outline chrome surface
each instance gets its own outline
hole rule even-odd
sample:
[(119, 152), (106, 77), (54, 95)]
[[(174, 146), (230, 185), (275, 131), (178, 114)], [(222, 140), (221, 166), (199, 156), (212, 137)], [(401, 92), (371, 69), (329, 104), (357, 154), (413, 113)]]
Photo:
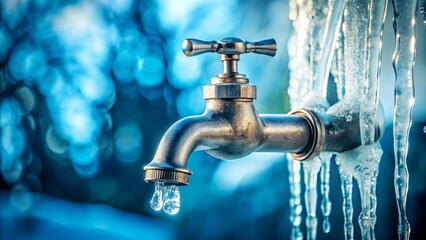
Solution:
[(276, 41), (273, 39), (268, 39), (256, 42), (246, 41), (240, 38), (234, 37), (228, 37), (222, 39), (218, 41), (204, 41), (190, 38), (185, 40), (182, 45), (182, 50), (186, 56), (194, 56), (205, 53), (210, 52), (221, 54), (226, 54), (231, 55), (238, 54), (242, 54), (251, 52), (261, 54), (272, 56), (275, 56), (277, 50)]
[[(234, 37), (228, 37), (217, 41), (204, 41), (196, 39), (185, 39), (182, 45), (182, 51), (187, 56), (196, 56), (208, 52), (220, 54), (223, 65), (223, 73), (218, 74), (216, 77), (211, 79), (212, 88), (216, 88), (216, 84), (228, 83), (247, 84), (248, 80), (244, 74), (238, 73), (238, 63), (241, 54), (250, 53), (255, 53), (270, 56), (275, 56), (277, 49), (276, 43), (274, 39), (268, 39), (256, 42), (246, 41), (240, 38)], [(216, 96), (216, 98), (224, 98), (221, 94), (220, 96)], [(229, 87), (225, 85), (221, 88), (223, 89)], [(251, 87), (255, 89), (255, 86)]]
[[(301, 161), (311, 159), (322, 151), (341, 152), (355, 148), (361, 144), (359, 121), (359, 112), (352, 115), (349, 122), (347, 117), (339, 117), (323, 114), (319, 114), (314, 111), (305, 109), (294, 110), (288, 114), (274, 115), (259, 115), (252, 102), (256, 97), (256, 87), (248, 84), (248, 79), (237, 71), (237, 63), (240, 54), (251, 52), (274, 56), (276, 51), (275, 40), (270, 39), (254, 43), (237, 38), (225, 38), (218, 41), (204, 41), (193, 39), (186, 39), (181, 47), (186, 56), (193, 56), (208, 52), (219, 53), (224, 64), (224, 72), (211, 79), (211, 84), (204, 87), (204, 97), (207, 101), (205, 112), (201, 115), (188, 117), (180, 120), (171, 126), (162, 138), (152, 161), (144, 167), (145, 173), (145, 180), (149, 182), (162, 181), (166, 184), (185, 185), (189, 184), (189, 178), (192, 173), (187, 166), (189, 156), (193, 151), (202, 150), (215, 157), (227, 160), (240, 158), (248, 155), (255, 151), (266, 152), (285, 152), (292, 153), (293, 159)], [(376, 130), (377, 140), (383, 132), (383, 125), (379, 125)], [(377, 116), (383, 118), (383, 111), (379, 112)]]
[(293, 159), (301, 161), (311, 158), (319, 154), (323, 150), (325, 142), (325, 129), (323, 124), (319, 116), (312, 111), (307, 110), (303, 109), (297, 109), (288, 113), (290, 114), (302, 117), (307, 121), (309, 125), (308, 127), (311, 133), (309, 141), (309, 145), (310, 147), (301, 152), (294, 152), (291, 154)]
[[(145, 180), (151, 182), (158, 180), (179, 185), (187, 185), (189, 180), (188, 176), (192, 174), (187, 167), (188, 158), (192, 151), (203, 150), (215, 157), (226, 160), (241, 158), (255, 151), (270, 152), (303, 152), (313, 147), (309, 145), (312, 138), (311, 125), (305, 117), (294, 115), (259, 115), (255, 109), (252, 101), (242, 100), (209, 99), (207, 103), (205, 112), (201, 115), (184, 118), (172, 125), (162, 138), (152, 161), (144, 168), (146, 172)], [(170, 172), (179, 172), (175, 174)]]
[(203, 89), (203, 95), (204, 99), (217, 99), (215, 98), (224, 99), (226, 98), (231, 99), (255, 99), (257, 96), (256, 89), (257, 88), (253, 85), (229, 83), (227, 84), (221, 84), (204, 86)]

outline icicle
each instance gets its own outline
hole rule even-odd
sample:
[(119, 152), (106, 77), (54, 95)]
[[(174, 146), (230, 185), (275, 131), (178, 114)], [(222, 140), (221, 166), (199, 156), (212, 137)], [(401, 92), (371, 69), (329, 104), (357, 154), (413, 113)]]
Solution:
[[(387, 0), (372, 1), (362, 0), (357, 1), (349, 0), (347, 4), (346, 12), (343, 25), (344, 41), (345, 87), (345, 93), (343, 103), (340, 103), (340, 109), (336, 107), (337, 112), (342, 110), (341, 107), (345, 106), (354, 111), (359, 113), (361, 137), (362, 146), (359, 147), (345, 154), (344, 159), (351, 159), (357, 166), (351, 166), (353, 172), (350, 174), (354, 176), (358, 183), (361, 197), (362, 210), (359, 217), (359, 224), (361, 229), (362, 239), (374, 239), (374, 227), (376, 220), (376, 205), (375, 184), (377, 176), (378, 167), (382, 152), (380, 145), (374, 143), (375, 139), (376, 116), (378, 100), (378, 86), (380, 67), (382, 34)], [(342, 178), (342, 184), (346, 184), (347, 180), (350, 175)], [(352, 238), (353, 234), (347, 237)]]
[(333, 48), (340, 31), (341, 21), (346, 0), (329, 0), (329, 9), (324, 28), (322, 37), (318, 51), (319, 51), (319, 63), (315, 67), (317, 68), (315, 72), (314, 79), (314, 92), (319, 96), (326, 98), (327, 94), (327, 88), (328, 84), (329, 74), (334, 53)]
[[(380, 76), (382, 44), (383, 30), (386, 13), (387, 4), (387, 0), (371, 0), (369, 4), (369, 20), (367, 44), (367, 61), (368, 65), (363, 90), (364, 103), (360, 113), (360, 120), (361, 140), (362, 144), (369, 145), (373, 145), (375, 140), (376, 114), (378, 107), (378, 90)], [(378, 173), (378, 165), (380, 161), (382, 153), (380, 143), (373, 146), (369, 146), (366, 150), (373, 152), (368, 158), (362, 161), (369, 165), (374, 164), (368, 173), (362, 173), (360, 178), (356, 173), (355, 177), (359, 183), (364, 184), (361, 188), (362, 205), (363, 209), (359, 218), (360, 225), (366, 223), (365, 228), (370, 227), (370, 230), (365, 233), (365, 238), (375, 239), (374, 230), (376, 219), (376, 209), (377, 205), (376, 190), (376, 181)]]
[[(308, 16), (311, 9), (311, 0), (292, 0), (289, 2), (290, 8), (290, 17), (293, 22), (294, 30), (293, 34), (289, 39), (288, 43), (289, 63), (290, 76), (288, 92), (292, 109), (298, 108), (305, 97), (309, 93), (311, 89), (309, 81), (309, 67), (309, 49), (308, 45), (309, 33), (309, 26), (310, 20)], [(300, 228), (302, 220), (301, 186), (301, 163), (292, 159), (290, 155), (287, 155), (288, 163), (290, 190), (290, 221), (292, 225), (291, 236), (291, 240), (303, 240), (303, 234)]]
[(410, 231), (410, 226), (407, 219), (406, 212), (406, 203), (408, 188), (409, 175), (407, 165), (407, 159), (409, 132), (411, 127), (412, 115), (412, 111), (414, 103), (414, 94), (413, 69), (415, 58), (416, 30), (416, 20), (417, 0), (393, 0), (394, 14), (394, 27), (396, 39), (395, 49), (393, 57), (393, 65), (396, 77), (395, 86), (395, 101), (394, 124), (394, 141), (395, 163), (395, 187), (396, 197), (399, 214), (399, 219), (398, 234), (400, 239), (409, 239)]
[(348, 176), (344, 174), (341, 174), (341, 184), (343, 199), (343, 204), (342, 208), (344, 216), (344, 234), (346, 240), (353, 240), (354, 238), (354, 233), (353, 220), (352, 222), (353, 216), (353, 209), (352, 196), (353, 182), (353, 178), (352, 176)]
[(352, 197), (353, 183), (354, 165), (354, 161), (353, 157), (351, 153), (346, 152), (346, 153), (337, 154), (335, 159), (338, 167), (341, 180), (341, 189), (343, 198), (343, 202), (342, 207), (344, 218), (344, 232), (346, 240), (353, 240), (354, 238), (353, 215), (353, 208)]
[[(320, 68), (319, 66), (321, 58), (322, 52), (324, 46), (323, 41), (326, 37), (324, 32), (326, 23), (328, 8), (328, 0), (309, 0), (305, 8), (309, 9), (308, 16), (310, 20), (309, 25), (309, 51), (310, 49), (309, 60), (310, 74), (309, 83), (310, 89), (314, 89), (317, 79), (316, 79), (318, 72)], [(319, 95), (320, 97), (321, 93), (314, 93)]]
[[(338, 164), (342, 179), (342, 185), (347, 185), (348, 179), (354, 177), (358, 183), (360, 191), (362, 209), (358, 221), (360, 226), (362, 239), (374, 239), (374, 229), (372, 224), (375, 224), (376, 202), (375, 185), (378, 172), (380, 158), (382, 154), (382, 150), (379, 143), (377, 143), (370, 145), (363, 145), (354, 149), (337, 155), (336, 160)], [(344, 188), (343, 191), (343, 195), (346, 195)]]
[(419, 0), (419, 7), (420, 13), (421, 13), (423, 17), (423, 22), (425, 26), (426, 24), (426, 0)]
[(311, 90), (310, 86), (308, 73), (310, 72), (309, 65), (309, 49), (308, 45), (309, 33), (309, 24), (310, 20), (308, 16), (310, 10), (307, 6), (307, 0), (303, 0), (301, 1), (290, 1), (290, 6), (291, 10), (294, 29), (294, 33), (290, 38), (288, 43), (289, 63), (290, 76), (288, 92), (292, 109), (298, 108), (303, 99)]
[(291, 159), (290, 155), (287, 156), (289, 174), (290, 202), (290, 221), (292, 225), (291, 236), (292, 240), (303, 240), (303, 235), (301, 231), (300, 227), (302, 220), (302, 215), (301, 192), (301, 178), (300, 174), (301, 170), (301, 162)]
[(345, 81), (345, 95), (347, 100), (356, 101), (351, 103), (353, 103), (355, 108), (359, 109), (358, 98), (362, 95), (361, 88), (361, 83), (363, 83), (365, 79), (366, 46), (366, 39), (368, 24), (368, 0), (348, 0), (346, 5), (343, 25), (344, 41)]
[(366, 58), (366, 62), (363, 85), (362, 88), (362, 95), (359, 96), (362, 98), (362, 108), (360, 108), (360, 119), (361, 141), (363, 145), (373, 144), (375, 140), (376, 115), (378, 104), (378, 89), (380, 76), (381, 60), (382, 40), (384, 23), (386, 14), (387, 0), (371, 0), (368, 4), (368, 20)]
[(316, 157), (311, 160), (307, 160), (303, 162), (304, 178), (306, 188), (305, 191), (305, 203), (307, 215), (306, 221), (307, 235), (307, 239), (316, 239), (317, 227), (316, 207), (317, 201), (317, 188), (316, 190), (317, 182), (317, 178), (321, 165), (321, 161), (319, 157)]
[(323, 216), (323, 229), (324, 233), (329, 233), (331, 228), (329, 218), (331, 211), (332, 204), (329, 197), (330, 185), (330, 164), (332, 155), (333, 154), (324, 152), (320, 154), (321, 164), (321, 192), (322, 196), (321, 209)]
[(372, 179), (371, 178), (370, 197), (370, 220), (372, 228), (372, 238), (375, 239), (374, 231), (375, 223), (376, 225), (377, 216), (376, 211), (377, 213), (377, 198), (376, 191), (377, 179), (379, 170), (377, 169), (374, 173)]
[(344, 49), (344, 39), (343, 32), (344, 31), (340, 30), (336, 43), (335, 55), (333, 64), (335, 69), (335, 73), (333, 75), (336, 86), (338, 101), (343, 100), (345, 93), (345, 76)]

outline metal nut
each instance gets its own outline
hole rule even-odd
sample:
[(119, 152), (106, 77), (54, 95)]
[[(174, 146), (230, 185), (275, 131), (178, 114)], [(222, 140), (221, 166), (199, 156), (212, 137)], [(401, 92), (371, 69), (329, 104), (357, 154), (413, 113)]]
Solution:
[(304, 151), (297, 153), (292, 153), (291, 155), (294, 160), (304, 161), (305, 160), (311, 159), (323, 151), (325, 144), (325, 129), (324, 125), (319, 117), (312, 111), (304, 109), (299, 109), (288, 112), (291, 115), (296, 115), (305, 118), (308, 122), (310, 126), (311, 133), (310, 140), (310, 145)]
[(203, 87), (203, 91), (204, 99), (236, 99), (240, 98), (245, 99), (255, 99), (256, 97), (256, 86), (252, 85), (239, 84), (233, 83), (224, 83), (222, 84), (212, 85), (208, 85)]

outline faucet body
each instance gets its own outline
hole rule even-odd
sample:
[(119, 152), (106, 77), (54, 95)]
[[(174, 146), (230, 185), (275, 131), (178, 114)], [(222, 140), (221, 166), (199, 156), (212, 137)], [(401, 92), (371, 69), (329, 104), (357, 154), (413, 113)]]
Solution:
[(241, 158), (256, 151), (267, 152), (288, 152), (301, 153), (310, 147), (312, 136), (309, 121), (303, 117), (295, 115), (259, 115), (253, 105), (251, 100), (212, 99), (207, 100), (206, 109), (202, 115), (183, 118), (170, 127), (161, 140), (154, 157), (151, 163), (145, 167), (147, 181), (157, 181), (162, 172), (169, 176), (173, 171), (175, 175), (184, 175), (185, 179), (167, 179), (167, 182), (179, 185), (188, 184), (185, 180), (191, 173), (187, 167), (187, 160), (192, 151), (203, 150), (215, 157), (226, 160)]
[[(191, 39), (184, 41), (183, 50), (186, 55), (191, 56), (207, 52), (216, 52), (221, 54), (221, 59), (224, 64), (224, 72), (211, 79), (211, 84), (204, 87), (204, 97), (207, 101), (205, 112), (201, 115), (183, 118), (171, 126), (162, 138), (152, 161), (144, 167), (145, 173), (145, 181), (150, 182), (162, 182), (167, 185), (188, 185), (191, 172), (187, 167), (187, 163), (190, 153), (197, 150), (203, 150), (215, 157), (226, 160), (241, 158), (256, 151), (265, 152), (284, 152), (291, 153), (293, 159), (301, 161), (311, 159), (322, 151), (341, 152), (357, 147), (361, 144), (358, 113), (351, 113), (350, 119), (345, 116), (335, 116), (304, 109), (295, 110), (288, 114), (268, 115), (259, 115), (252, 102), (256, 97), (256, 87), (248, 84), (248, 79), (237, 71), (237, 62), (241, 53), (252, 52), (273, 56), (276, 50), (275, 41), (272, 39), (254, 43), (237, 38), (226, 38), (216, 42), (207, 42)], [(376, 133), (383, 133), (379, 130), (384, 126), (378, 126)]]

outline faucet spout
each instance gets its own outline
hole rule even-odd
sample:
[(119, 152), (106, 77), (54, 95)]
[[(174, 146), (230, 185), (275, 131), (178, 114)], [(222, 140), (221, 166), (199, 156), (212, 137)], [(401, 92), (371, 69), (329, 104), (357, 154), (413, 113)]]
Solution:
[(162, 181), (166, 184), (181, 185), (187, 185), (189, 181), (189, 177), (192, 173), (187, 167), (188, 156), (195, 150), (211, 150), (227, 144), (232, 130), (228, 123), (222, 119), (213, 118), (211, 112), (207, 112), (202, 115), (187, 117), (180, 120), (171, 126), (167, 131), (162, 138), (152, 161), (144, 167), (145, 173), (145, 180), (148, 182)]

